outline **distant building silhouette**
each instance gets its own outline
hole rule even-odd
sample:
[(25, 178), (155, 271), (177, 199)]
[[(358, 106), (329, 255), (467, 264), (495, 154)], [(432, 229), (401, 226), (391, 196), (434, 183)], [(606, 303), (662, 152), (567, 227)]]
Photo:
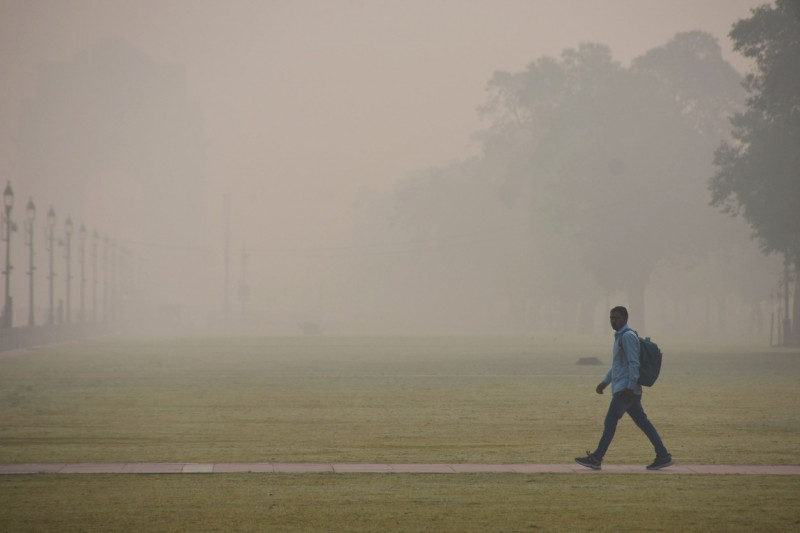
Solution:
[(177, 305), (192, 307), (198, 306), (195, 273), (203, 260), (190, 256), (205, 242), (204, 133), (200, 107), (187, 100), (185, 74), (181, 66), (155, 63), (143, 52), (122, 39), (109, 39), (97, 43), (64, 62), (49, 62), (41, 65), (37, 92), (24, 103), (20, 127), (20, 139), (22, 178), (33, 190), (50, 196), (41, 200), (43, 204), (54, 203), (62, 224), (66, 214), (85, 221), (87, 226), (120, 241), (147, 264), (147, 272), (139, 276), (148, 278), (153, 305)]

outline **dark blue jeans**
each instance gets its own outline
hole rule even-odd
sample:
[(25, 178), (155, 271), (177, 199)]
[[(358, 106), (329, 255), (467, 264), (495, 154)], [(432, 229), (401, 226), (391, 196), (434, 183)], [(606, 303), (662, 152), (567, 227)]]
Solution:
[(664, 456), (668, 453), (657, 431), (646, 415), (641, 404), (641, 395), (634, 395), (634, 399), (628, 403), (624, 399), (621, 391), (612, 396), (604, 425), (604, 431), (597, 448), (593, 455), (600, 459), (604, 457), (615, 434), (618, 422), (626, 412), (638, 427), (644, 432), (653, 446), (658, 456)]

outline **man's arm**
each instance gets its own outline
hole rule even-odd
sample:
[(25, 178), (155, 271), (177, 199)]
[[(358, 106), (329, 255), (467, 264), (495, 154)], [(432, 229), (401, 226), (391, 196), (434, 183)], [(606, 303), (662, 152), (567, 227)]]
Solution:
[(596, 388), (596, 392), (599, 394), (603, 394), (604, 389), (608, 386), (609, 383), (611, 383), (612, 377), (612, 370), (610, 369), (604, 379), (598, 384)]

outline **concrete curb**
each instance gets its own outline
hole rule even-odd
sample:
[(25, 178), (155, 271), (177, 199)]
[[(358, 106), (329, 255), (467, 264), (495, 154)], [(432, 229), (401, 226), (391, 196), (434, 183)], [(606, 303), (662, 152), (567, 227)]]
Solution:
[(538, 474), (543, 473), (574, 474), (646, 474), (663, 475), (667, 474), (746, 475), (800, 475), (800, 465), (675, 465), (656, 471), (649, 471), (642, 465), (604, 465), (602, 470), (598, 471), (571, 464), (446, 464), (440, 463), (424, 464), (320, 463), (29, 463), (25, 464), (0, 464), (0, 475), (17, 474), (201, 474), (224, 473), (412, 473), (422, 474), (496, 473)]

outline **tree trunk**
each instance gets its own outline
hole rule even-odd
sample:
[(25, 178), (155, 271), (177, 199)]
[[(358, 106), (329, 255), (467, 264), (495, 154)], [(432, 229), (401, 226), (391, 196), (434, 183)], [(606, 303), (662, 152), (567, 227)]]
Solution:
[(794, 346), (800, 346), (800, 282), (797, 263), (794, 266), (794, 288), (792, 312), (792, 326), (789, 338), (790, 340), (789, 345)]
[(763, 314), (760, 302), (752, 302), (748, 304), (750, 310), (750, 314), (747, 331), (748, 335), (761, 336), (763, 329)]

